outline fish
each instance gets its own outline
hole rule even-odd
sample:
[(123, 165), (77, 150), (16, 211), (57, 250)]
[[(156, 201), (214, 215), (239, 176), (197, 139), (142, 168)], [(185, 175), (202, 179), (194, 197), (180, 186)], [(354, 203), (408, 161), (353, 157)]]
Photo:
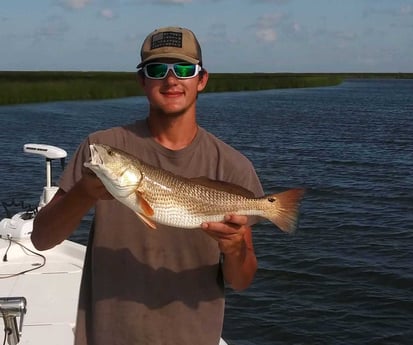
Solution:
[(230, 214), (247, 216), (249, 226), (266, 219), (274, 224), (281, 230), (288, 233), (296, 231), (300, 202), (306, 189), (301, 188), (294, 188), (275, 194), (269, 194), (262, 197), (254, 197), (250, 191), (231, 183), (216, 181), (204, 177), (190, 178), (182, 177), (160, 168), (150, 165), (119, 149), (103, 144), (90, 144), (90, 160), (83, 165), (93, 171), (114, 198), (129, 208), (151, 229), (156, 229), (158, 224), (184, 229), (197, 229), (205, 222), (223, 222), (225, 215)]

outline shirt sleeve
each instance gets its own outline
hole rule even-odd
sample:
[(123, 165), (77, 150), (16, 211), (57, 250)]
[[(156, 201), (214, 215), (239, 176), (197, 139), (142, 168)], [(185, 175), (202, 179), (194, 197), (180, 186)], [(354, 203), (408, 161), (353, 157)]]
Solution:
[(67, 192), (74, 186), (77, 181), (79, 181), (82, 175), (83, 163), (90, 159), (90, 154), (89, 147), (90, 141), (88, 136), (79, 146), (76, 151), (65, 168), (60, 178), (59, 183), (60, 188)]

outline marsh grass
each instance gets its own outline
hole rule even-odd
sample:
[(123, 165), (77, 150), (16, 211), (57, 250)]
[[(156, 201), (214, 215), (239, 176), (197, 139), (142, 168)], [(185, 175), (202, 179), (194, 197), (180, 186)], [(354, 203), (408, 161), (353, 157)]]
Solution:
[(101, 72), (35, 72), (0, 72), (0, 104), (8, 104), (70, 100), (100, 99), (125, 97), (137, 95), (138, 88), (135, 74), (131, 73)]
[(211, 73), (206, 92), (240, 91), (253, 90), (259, 90), (285, 88), (299, 88), (308, 87), (329, 86), (336, 85), (342, 82), (342, 78), (337, 76), (329, 75), (318, 75), (296, 74), (277, 74), (255, 73), (253, 74), (212, 74)]
[[(136, 73), (128, 72), (58, 72), (48, 71), (36, 72), (30, 71), (24, 72), (0, 71), (0, 104), (11, 104), (54, 101), (118, 98), (144, 95), (136, 79)], [(295, 88), (329, 86), (340, 84), (345, 77), (372, 77), (368, 74), (316, 74), (262, 73), (210, 73), (210, 78), (205, 92), (214, 92), (260, 90), (282, 88)], [(383, 77), (407, 77), (403, 76), (390, 74)]]

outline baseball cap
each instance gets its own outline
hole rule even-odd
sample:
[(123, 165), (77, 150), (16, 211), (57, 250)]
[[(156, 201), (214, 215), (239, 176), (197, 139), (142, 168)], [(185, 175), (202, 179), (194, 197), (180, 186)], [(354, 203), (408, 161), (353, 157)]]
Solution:
[(148, 35), (144, 41), (141, 48), (141, 61), (136, 68), (139, 68), (151, 61), (162, 58), (172, 58), (195, 64), (202, 65), (202, 55), (200, 45), (194, 33), (189, 29), (178, 27), (164, 27), (155, 30)]

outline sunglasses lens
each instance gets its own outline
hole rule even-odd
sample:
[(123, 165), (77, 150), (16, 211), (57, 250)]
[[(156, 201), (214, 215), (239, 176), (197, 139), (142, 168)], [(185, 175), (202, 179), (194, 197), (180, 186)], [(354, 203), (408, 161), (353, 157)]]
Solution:
[(149, 64), (145, 66), (146, 74), (147, 72), (148, 77), (153, 78), (164, 78), (166, 74), (168, 69), (168, 65), (166, 64), (158, 63), (160, 64), (155, 63), (153, 64)]
[(195, 74), (196, 69), (196, 65), (192, 64), (174, 64), (174, 71), (178, 78), (189, 78), (194, 76)]
[(173, 71), (176, 77), (184, 79), (187, 78), (191, 78), (197, 75), (200, 69), (197, 65), (188, 63), (177, 63), (173, 64), (159, 63), (150, 63), (144, 67), (144, 71), (147, 77), (154, 79), (161, 79), (165, 78), (170, 68), (174, 70)]

